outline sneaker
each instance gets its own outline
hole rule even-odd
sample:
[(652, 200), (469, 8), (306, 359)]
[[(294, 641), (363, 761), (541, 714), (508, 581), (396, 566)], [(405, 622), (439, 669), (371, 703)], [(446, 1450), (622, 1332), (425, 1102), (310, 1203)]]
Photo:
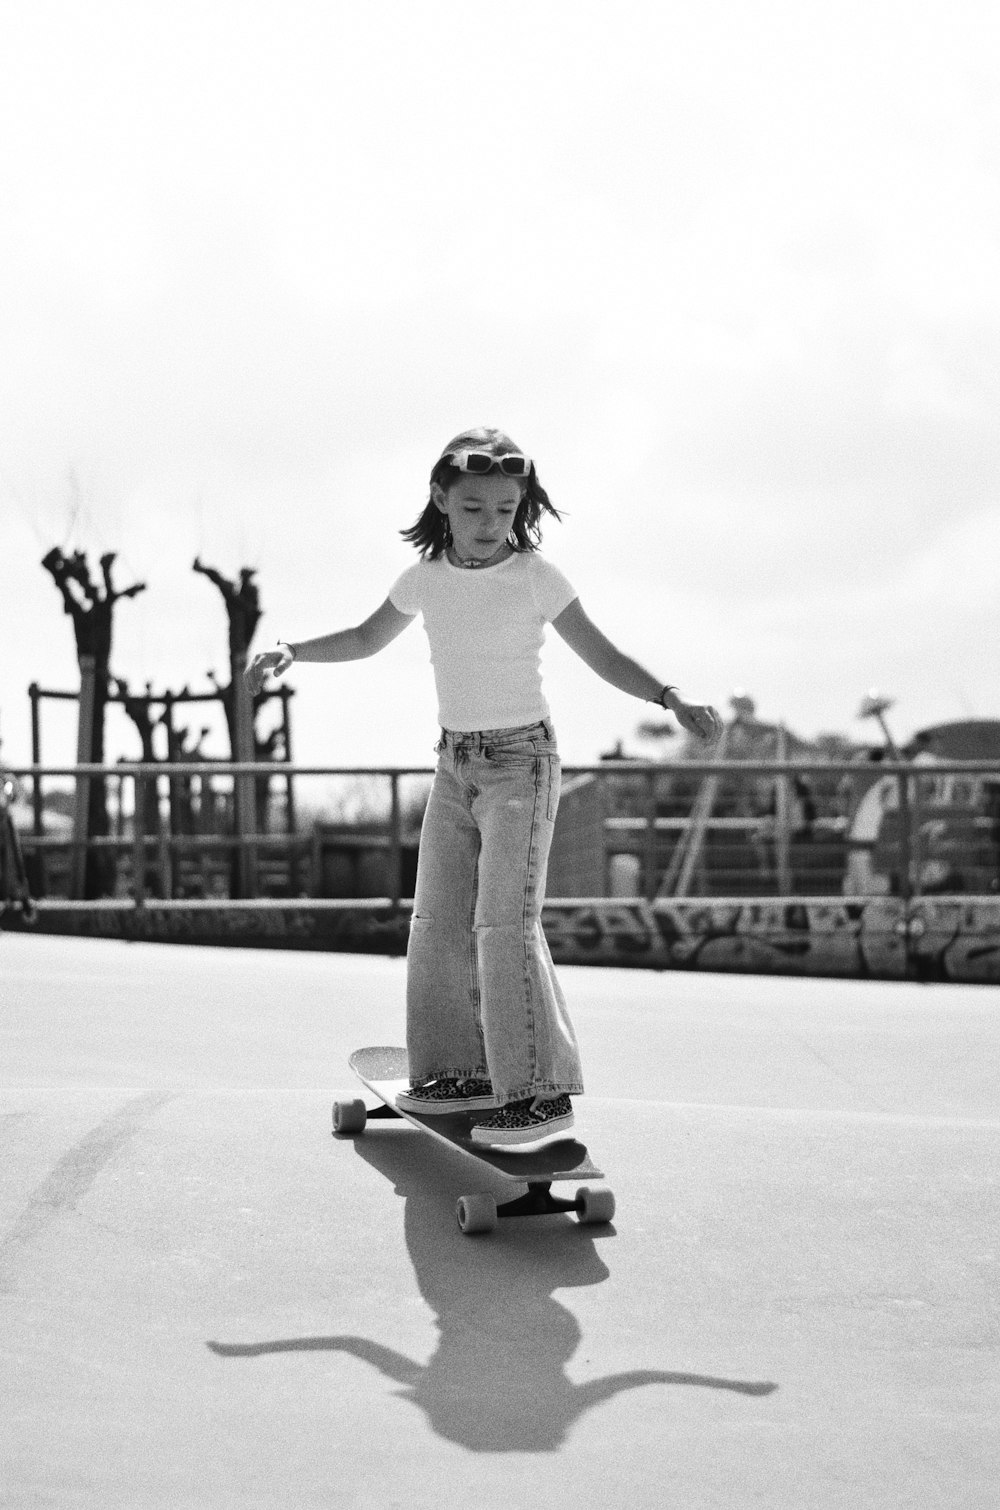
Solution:
[(574, 1126), (574, 1116), (569, 1094), (563, 1094), (543, 1101), (536, 1097), (509, 1103), (487, 1120), (476, 1124), (472, 1132), (472, 1141), (479, 1144), (510, 1145), (533, 1142), (556, 1133), (561, 1133)]
[(492, 1110), (500, 1104), (488, 1079), (439, 1077), (417, 1085), (411, 1085), (410, 1089), (397, 1094), (396, 1104), (402, 1110), (424, 1114), (443, 1114), (456, 1111), (465, 1112)]

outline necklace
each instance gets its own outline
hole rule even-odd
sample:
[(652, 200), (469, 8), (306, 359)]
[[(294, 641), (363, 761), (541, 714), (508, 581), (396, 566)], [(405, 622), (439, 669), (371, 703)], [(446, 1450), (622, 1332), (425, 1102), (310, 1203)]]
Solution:
[[(488, 566), (493, 560), (492, 556), (485, 561), (473, 558), (463, 559), (452, 544), (448, 549), (448, 558), (452, 564), (464, 569), (476, 569)], [(497, 556), (504, 547), (502, 545), (493, 555)]]

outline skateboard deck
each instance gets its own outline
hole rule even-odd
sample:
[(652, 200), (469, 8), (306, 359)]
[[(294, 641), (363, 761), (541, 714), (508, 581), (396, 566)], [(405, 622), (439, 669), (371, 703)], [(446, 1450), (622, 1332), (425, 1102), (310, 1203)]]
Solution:
[(484, 1193), (460, 1197), (457, 1206), (458, 1223), (464, 1232), (491, 1231), (499, 1217), (574, 1211), (582, 1223), (610, 1222), (615, 1202), (610, 1190), (580, 1188), (572, 1201), (551, 1195), (550, 1186), (557, 1182), (602, 1179), (602, 1172), (592, 1163), (586, 1146), (573, 1137), (560, 1137), (522, 1150), (473, 1143), (471, 1133), (476, 1120), (490, 1114), (459, 1112), (425, 1115), (396, 1107), (396, 1096), (410, 1086), (407, 1052), (402, 1047), (377, 1046), (358, 1049), (349, 1058), (350, 1069), (382, 1104), (371, 1110), (361, 1101), (337, 1101), (333, 1110), (334, 1134), (360, 1134), (369, 1119), (400, 1118), (490, 1170), (503, 1186), (528, 1187), (527, 1194), (497, 1206), (493, 1195)]

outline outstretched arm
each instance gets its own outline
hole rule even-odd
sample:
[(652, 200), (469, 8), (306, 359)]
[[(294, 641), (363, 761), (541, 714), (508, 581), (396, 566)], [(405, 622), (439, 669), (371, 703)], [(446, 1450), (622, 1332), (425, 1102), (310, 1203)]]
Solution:
[(401, 613), (388, 597), (381, 606), (360, 625), (313, 639), (289, 643), (297, 660), (320, 662), (336, 662), (370, 657), (382, 650), (412, 622), (412, 616)]
[(576, 1388), (576, 1398), (579, 1403), (578, 1415), (623, 1391), (655, 1383), (698, 1386), (729, 1391), (750, 1396), (766, 1396), (777, 1390), (778, 1385), (771, 1381), (747, 1381), (702, 1375), (686, 1372), (646, 1369), (626, 1372), (597, 1379)]
[(672, 688), (665, 688), (660, 681), (633, 659), (625, 655), (589, 618), (578, 599), (574, 599), (553, 622), (553, 626), (564, 640), (596, 674), (613, 686), (635, 697), (654, 702), (672, 711), (683, 727), (700, 738), (710, 741), (716, 739), (721, 731), (721, 718), (711, 705), (690, 704)]
[(350, 1354), (377, 1367), (383, 1375), (411, 1389), (416, 1387), (425, 1371), (424, 1367), (398, 1351), (361, 1337), (353, 1336), (295, 1338), (262, 1343), (230, 1344), (208, 1341), (206, 1346), (219, 1357), (252, 1357), (290, 1352), (323, 1351), (340, 1351)]
[(281, 641), (276, 649), (259, 653), (250, 663), (245, 674), (248, 689), (255, 694), (260, 690), (268, 673), (283, 674), (294, 660), (326, 663), (362, 659), (372, 656), (382, 650), (412, 622), (413, 616), (401, 613), (388, 597), (381, 606), (361, 624), (348, 629), (303, 641)]

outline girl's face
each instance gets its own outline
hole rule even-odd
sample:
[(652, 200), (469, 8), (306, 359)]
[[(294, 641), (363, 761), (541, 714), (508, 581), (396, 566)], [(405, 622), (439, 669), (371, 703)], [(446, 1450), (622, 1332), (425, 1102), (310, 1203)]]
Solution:
[(498, 472), (483, 475), (462, 474), (445, 490), (436, 484), (432, 488), (432, 498), (439, 510), (448, 516), (455, 551), (464, 560), (474, 559), (484, 563), (502, 550), (512, 527), (522, 494), (522, 482)]

